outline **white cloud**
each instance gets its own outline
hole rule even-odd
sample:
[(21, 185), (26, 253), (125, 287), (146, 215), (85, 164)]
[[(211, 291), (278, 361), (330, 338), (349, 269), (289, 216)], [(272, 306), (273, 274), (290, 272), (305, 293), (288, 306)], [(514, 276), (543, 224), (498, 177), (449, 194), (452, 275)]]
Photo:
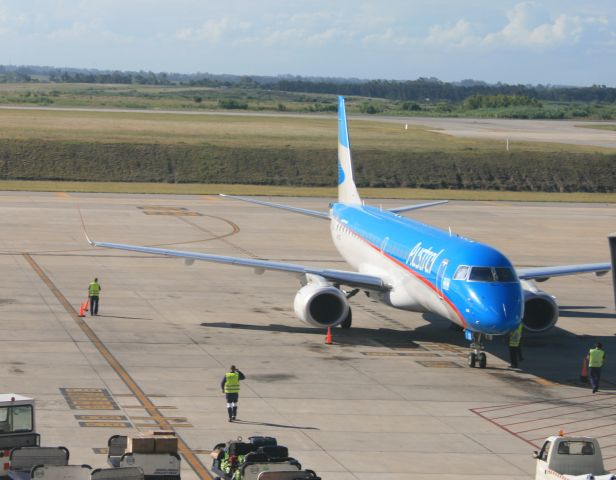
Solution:
[(606, 25), (607, 19), (600, 17), (583, 17), (562, 13), (550, 21), (543, 23), (538, 23), (535, 19), (536, 4), (529, 2), (524, 2), (517, 5), (507, 13), (508, 23), (502, 30), (488, 34), (482, 39), (482, 44), (490, 46), (499, 46), (506, 45), (526, 47), (548, 48), (560, 45), (576, 43), (590, 25), (601, 23)]
[(236, 32), (246, 30), (250, 27), (250, 23), (242, 21), (233, 21), (225, 17), (218, 19), (209, 19), (203, 23), (200, 27), (195, 29), (191, 28), (181, 28), (176, 31), (175, 37), (180, 40), (187, 41), (205, 41), (209, 43), (219, 43), (228, 34), (234, 35)]
[(429, 35), (425, 40), (426, 44), (437, 45), (443, 45), (457, 47), (462, 47), (469, 46), (479, 43), (480, 37), (473, 33), (471, 24), (464, 19), (459, 19), (453, 27), (447, 28), (440, 26), (432, 26), (429, 31)]

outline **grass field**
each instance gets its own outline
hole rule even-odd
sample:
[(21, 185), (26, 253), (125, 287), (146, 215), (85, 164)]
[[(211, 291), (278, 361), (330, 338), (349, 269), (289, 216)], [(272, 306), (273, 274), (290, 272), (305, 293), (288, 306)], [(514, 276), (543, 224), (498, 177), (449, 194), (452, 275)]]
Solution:
[[(333, 113), (330, 119), (305, 117), (221, 115), (191, 115), (160, 113), (106, 112), (39, 110), (4, 110), (0, 111), (0, 138), (108, 143), (211, 145), (229, 147), (313, 149), (335, 149), (337, 140), (337, 120)], [(493, 141), (447, 136), (431, 131), (427, 127), (411, 126), (406, 131), (401, 124), (349, 119), (350, 134), (353, 147), (359, 149), (380, 150), (385, 155), (389, 152), (460, 152), (501, 153), (505, 150), (503, 141)], [(610, 153), (610, 149), (549, 143), (529, 142), (515, 142), (510, 149), (528, 152)]]
[[(0, 109), (0, 180), (58, 180), (96, 182), (158, 182), (172, 184), (238, 184), (293, 186), (333, 186), (336, 178), (337, 124), (335, 115), (328, 116), (228, 115), (222, 114), (192, 115), (164, 113)], [(400, 187), (455, 190), (513, 190), (571, 192), (616, 192), (616, 151), (608, 149), (548, 143), (514, 142), (506, 152), (504, 142), (447, 136), (420, 126), (405, 129), (402, 123), (389, 123), (349, 118), (349, 123), (358, 187)]]
[[(200, 195), (212, 195), (223, 193), (234, 195), (259, 196), (278, 196), (335, 198), (338, 194), (335, 187), (291, 187), (252, 185), (208, 184), (125, 183), (121, 182), (94, 182), (0, 181), (0, 191), (70, 192), (79, 193), (116, 193), (149, 194)], [(363, 198), (370, 199), (433, 200), (445, 199), (467, 201), (501, 201), (599, 203), (616, 203), (616, 193), (581, 193), (482, 191), (435, 189), (383, 188), (364, 188), (359, 190)]]
[(578, 127), (585, 128), (597, 129), (601, 130), (616, 131), (616, 124), (597, 124), (585, 125), (581, 124), (583, 125), (577, 125)]

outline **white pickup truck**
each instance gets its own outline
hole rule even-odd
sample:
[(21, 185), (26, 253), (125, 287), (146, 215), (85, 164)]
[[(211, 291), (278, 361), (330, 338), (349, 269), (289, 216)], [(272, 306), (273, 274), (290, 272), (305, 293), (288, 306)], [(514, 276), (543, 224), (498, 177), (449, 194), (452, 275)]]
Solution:
[(548, 437), (545, 441), (540, 451), (535, 451), (533, 455), (537, 460), (535, 480), (616, 480), (616, 475), (607, 472), (604, 467), (600, 446), (596, 439), (589, 437), (575, 437), (560, 435)]

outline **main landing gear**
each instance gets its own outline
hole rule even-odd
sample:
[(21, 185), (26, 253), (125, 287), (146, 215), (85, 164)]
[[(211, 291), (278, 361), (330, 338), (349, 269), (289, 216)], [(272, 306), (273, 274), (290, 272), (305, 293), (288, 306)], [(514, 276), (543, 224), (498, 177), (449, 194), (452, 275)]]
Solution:
[[(350, 305), (349, 308), (348, 313), (345, 319), (340, 323), (340, 327), (343, 329), (350, 329), (352, 324), (352, 311)], [(348, 292), (343, 291), (345, 294), (347, 299), (350, 299), (360, 291), (359, 289), (355, 289)]]
[(482, 341), (482, 334), (480, 333), (467, 331), (466, 333), (467, 339), (471, 339), (471, 346), (470, 344), (471, 351), (468, 355), (468, 363), (469, 367), (474, 368), (476, 367), (478, 362), (479, 368), (486, 368), (487, 364), (487, 359)]

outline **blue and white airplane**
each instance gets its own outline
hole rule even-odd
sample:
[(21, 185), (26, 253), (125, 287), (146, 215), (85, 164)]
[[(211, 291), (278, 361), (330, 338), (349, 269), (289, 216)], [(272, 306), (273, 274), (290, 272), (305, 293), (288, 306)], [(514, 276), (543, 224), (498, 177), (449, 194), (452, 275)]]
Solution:
[(344, 100), (339, 96), (338, 123), (338, 201), (331, 204), (328, 213), (277, 204), (241, 197), (228, 197), (323, 219), (329, 220), (332, 239), (338, 251), (356, 271), (343, 271), (277, 262), (87, 240), (94, 246), (184, 258), (187, 264), (199, 260), (253, 268), (258, 274), (268, 269), (298, 276), (301, 286), (294, 300), (294, 312), (303, 321), (315, 327), (341, 326), (349, 329), (352, 319), (349, 298), (361, 290), (385, 304), (403, 310), (434, 313), (462, 327), (471, 343), (468, 365), (486, 367), (482, 338), (510, 333), (522, 322), (528, 331), (543, 332), (554, 326), (558, 318), (558, 307), (553, 297), (537, 288), (534, 281), (544, 281), (551, 277), (593, 272), (598, 275), (606, 274), (613, 266), (609, 263), (588, 264), (552, 267), (515, 269), (505, 255), (492, 247), (404, 217), (400, 213), (445, 203), (438, 201), (384, 210), (363, 204), (354, 182)]

